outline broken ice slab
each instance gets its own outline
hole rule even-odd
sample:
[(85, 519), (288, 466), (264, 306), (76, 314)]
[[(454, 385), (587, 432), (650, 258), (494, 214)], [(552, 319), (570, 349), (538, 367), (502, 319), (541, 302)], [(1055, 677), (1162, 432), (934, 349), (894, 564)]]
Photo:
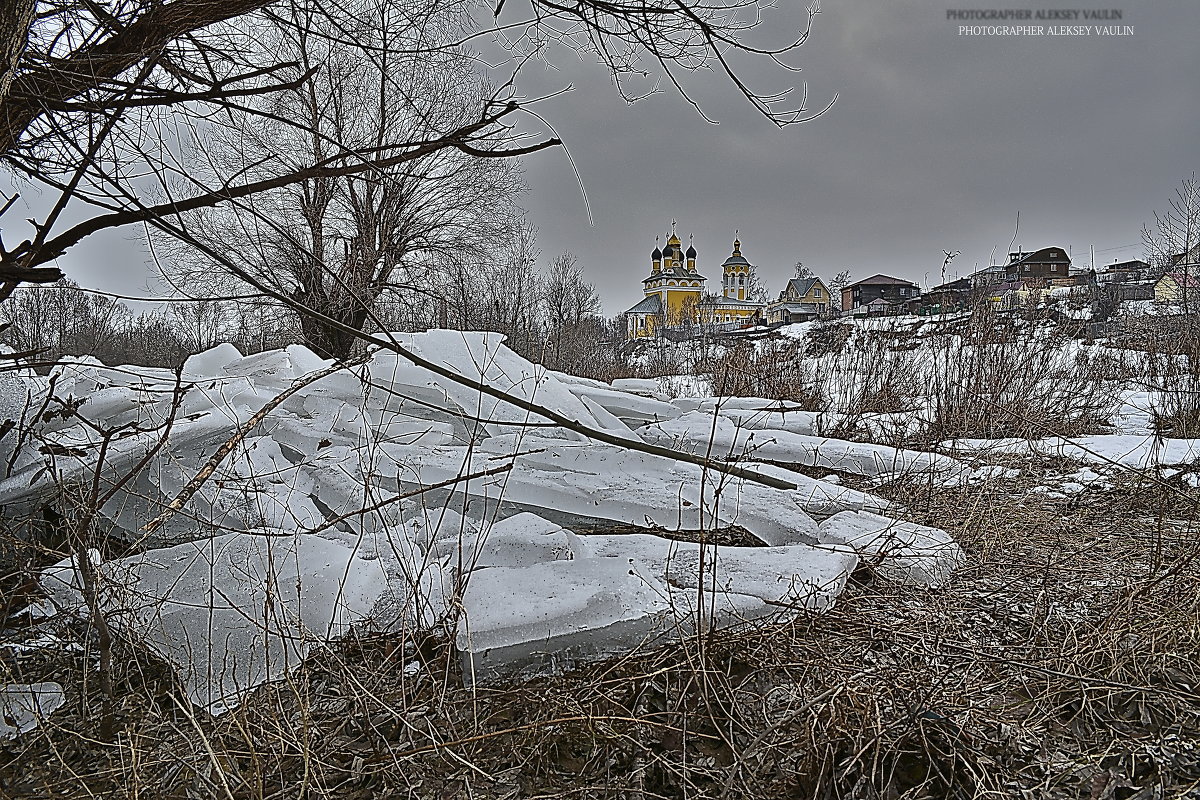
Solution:
[(462, 572), (489, 567), (525, 567), (550, 561), (571, 560), (582, 556), (587, 552), (579, 537), (557, 524), (526, 511), (492, 524), (481, 533), (470, 529), (452, 531), (436, 540), (431, 548), (431, 556), (448, 559), (448, 565)]
[(863, 562), (881, 577), (912, 585), (938, 588), (948, 582), (952, 574), (963, 562), (963, 552), (950, 535), (943, 530), (898, 520), (872, 513), (847, 511), (836, 514), (819, 524), (822, 541), (849, 546), (858, 552)]
[(829, 468), (868, 476), (891, 475), (916, 472), (958, 475), (971, 472), (964, 463), (945, 455), (773, 430), (742, 430), (726, 417), (700, 411), (685, 413), (675, 420), (646, 426), (637, 431), (646, 442), (676, 447), (692, 453), (711, 454), (713, 458), (740, 459)]
[(640, 568), (623, 558), (593, 558), (553, 561), (522, 568), (493, 567), (471, 573), (462, 598), (463, 610), (455, 637), (466, 685), (485, 684), (506, 676), (543, 674), (569, 668), (576, 662), (631, 652), (643, 645), (652, 646), (670, 632), (673, 617), (665, 583), (643, 574)]
[[(645, 527), (692, 530), (739, 525), (769, 545), (818, 542), (816, 524), (783, 490), (710, 471), (706, 477), (698, 466), (609, 445), (553, 441), (513, 435), (486, 439), (467, 462), (462, 448), (407, 448), (381, 447), (371, 470), (376, 483), (396, 479), (405, 490), (449, 480), (461, 475), (495, 467), (511, 459), (514, 467), (510, 472), (458, 484), (453, 491), (479, 498), (486, 507), (504, 506), (508, 515), (515, 511), (531, 511), (568, 526), (579, 520), (608, 520)], [(431, 493), (424, 498), (429, 504), (442, 495)]]
[(640, 379), (636, 378), (625, 378), (612, 380), (612, 387), (617, 390), (667, 402), (667, 397), (663, 390), (663, 380), (659, 378)]
[(842, 511), (868, 511), (885, 514), (904, 510), (901, 505), (888, 499), (840, 485), (834, 476), (816, 479), (774, 464), (752, 463), (743, 466), (755, 472), (788, 481), (796, 485), (797, 489), (790, 492), (792, 498), (806, 514), (817, 520), (826, 518)]
[[(703, 549), (704, 563), (700, 560), (701, 548), (698, 543), (673, 540), (649, 534), (589, 535), (581, 540), (594, 556), (622, 558), (641, 563), (648, 574), (675, 588), (697, 590), (703, 585), (705, 591), (727, 596), (749, 597), (759, 601), (757, 610), (746, 603), (735, 603), (750, 619), (784, 609), (822, 611), (833, 605), (857, 565), (858, 558), (850, 548), (836, 546), (814, 546), (803, 544), (775, 547), (739, 547), (706, 545)], [(715, 624), (722, 625), (726, 622), (718, 617)]]
[(571, 666), (576, 662), (612, 656), (695, 633), (698, 619), (703, 628), (723, 627), (772, 615), (825, 610), (836, 601), (857, 563), (857, 556), (848, 548), (799, 545), (768, 548), (705, 547), (646, 534), (580, 537), (586, 552), (573, 560), (548, 561), (523, 568), (494, 567), (472, 571), (467, 582), (456, 641), (467, 683), (487, 683), (503, 676), (540, 674)]
[(627, 391), (623, 391), (602, 385), (597, 386), (566, 383), (568, 390), (582, 400), (596, 403), (627, 424), (634, 427), (654, 422), (672, 419), (680, 415), (680, 409), (673, 404)]
[(37, 380), (30, 380), (11, 372), (0, 372), (0, 430), (4, 431), (0, 436), (0, 478), (7, 477), (9, 470), (9, 463), (17, 460), (17, 446), (20, 435), (20, 424), (27, 413), (27, 409), (31, 402), (33, 393), (37, 386)]
[(182, 368), (182, 373), (184, 381), (197, 381), (210, 380), (223, 374), (226, 366), (242, 359), (242, 353), (232, 343), (223, 343), (186, 358)]
[(14, 738), (35, 728), (65, 703), (65, 695), (62, 686), (55, 682), (42, 682), (31, 684), (8, 684), (0, 687), (0, 741)]
[[(811, 435), (818, 432), (818, 422), (822, 415), (818, 412), (804, 410), (798, 407), (777, 403), (770, 407), (751, 409), (719, 407), (718, 413), (734, 422), (736, 426), (745, 430), (778, 430), (805, 435)], [(704, 408), (702, 404), (699, 410), (711, 413), (711, 409)]]
[[(468, 380), (483, 384), (519, 401), (531, 402), (594, 429), (608, 429), (619, 435), (627, 426), (612, 429), (590, 412), (587, 407), (544, 367), (530, 362), (503, 346), (504, 336), (494, 333), (443, 331), (431, 331), (421, 334), (390, 334), (399, 344), (435, 365), (451, 370)], [(411, 387), (435, 387), (446, 396), (441, 404), (457, 406), (467, 420), (481, 420), (484, 429), (492, 435), (511, 432), (516, 426), (541, 425), (543, 435), (578, 441), (583, 436), (549, 424), (541, 416), (493, 396), (415, 365), (402, 355), (381, 351), (371, 359), (367, 369), (373, 381), (405, 392)]]
[[(148, 552), (98, 566), (103, 610), (111, 623), (155, 652), (174, 668), (191, 702), (217, 715), (238, 705), (243, 694), (266, 681), (278, 679), (299, 665), (311, 646), (344, 633), (350, 625), (365, 618), (388, 582), (381, 562), (360, 559), (351, 548), (314, 536), (271, 536), (237, 533)], [(74, 561), (70, 558), (43, 572), (42, 584), (58, 606), (73, 611), (83, 603)]]
[(802, 412), (803, 406), (789, 401), (775, 400), (765, 398), (737, 396), (739, 397), (708, 397), (700, 399), (696, 409), (710, 414), (716, 409), (722, 414), (734, 411), (750, 411), (754, 412), (769, 411), (776, 413), (785, 412)]

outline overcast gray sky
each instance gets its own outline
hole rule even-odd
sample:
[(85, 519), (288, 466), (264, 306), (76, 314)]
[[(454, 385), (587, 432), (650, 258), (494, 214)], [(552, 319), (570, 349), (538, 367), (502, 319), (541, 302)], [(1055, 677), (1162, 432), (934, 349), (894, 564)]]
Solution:
[[(557, 70), (528, 66), (520, 84), (531, 95), (573, 84), (575, 90), (541, 107), (567, 144), (584, 180), (594, 219), (591, 228), (574, 174), (562, 152), (546, 151), (527, 158), (528, 211), (539, 228), (544, 262), (561, 250), (573, 250), (600, 291), (606, 315), (619, 314), (638, 300), (654, 242), (675, 217), (682, 239), (694, 234), (701, 270), (715, 287), (735, 229), (773, 296), (801, 261), (826, 279), (847, 268), (856, 280), (881, 271), (932, 285), (938, 282), (943, 249), (962, 251), (951, 268), (962, 275), (1006, 253), (1020, 212), (1019, 245), (1028, 250), (1056, 244), (1070, 250), (1076, 263), (1087, 264), (1091, 245), (1100, 264), (1141, 255), (1140, 229), (1168, 200), (1183, 177), (1200, 168), (1200, 105), (1195, 98), (1200, 66), (1200, 2), (1175, 0), (1106, 5), (1074, 1), (1022, 0), (1005, 4), (896, 0), (825, 0), (809, 41), (789, 59), (803, 71), (790, 74), (761, 61), (744, 66), (744, 77), (766, 91), (806, 81), (813, 110), (840, 96), (830, 112), (815, 121), (779, 130), (754, 112), (730, 85), (716, 76), (694, 76), (691, 85), (717, 125), (707, 124), (671, 90), (631, 105), (621, 99), (603, 68), (565, 54), (553, 59)], [(962, 37), (946, 13), (948, 8), (1120, 9), (1133, 36)], [(145, 281), (147, 256), (131, 230), (95, 238), (63, 259), (65, 269), (85, 285), (130, 292)], [(803, 4), (782, 0), (786, 9), (769, 14), (761, 42), (781, 42), (804, 20)]]
[[(945, 249), (962, 251), (952, 268), (964, 274), (1007, 252), (1020, 211), (1018, 244), (1027, 250), (1056, 244), (1070, 250), (1076, 264), (1087, 264), (1094, 245), (1097, 264), (1141, 255), (1140, 230), (1167, 201), (1183, 177), (1200, 168), (1200, 109), (1195, 89), (1200, 72), (1200, 3), (1184, 0), (1115, 4), (1029, 0), (998, 4), (904, 0), (825, 0), (810, 39), (790, 60), (803, 68), (797, 77), (760, 63), (745, 73), (764, 89), (775, 89), (799, 77), (807, 81), (810, 107), (819, 108), (838, 92), (834, 108), (816, 121), (779, 130), (755, 115), (730, 87), (713, 76), (703, 91), (704, 106), (721, 124), (708, 125), (671, 92), (630, 106), (619, 99), (602, 70), (562, 58), (559, 73), (537, 74), (538, 85), (575, 84), (576, 91), (553, 102), (552, 120), (570, 148), (587, 189), (595, 223), (590, 229), (583, 202), (565, 157), (545, 153), (528, 160), (528, 208), (540, 230), (539, 243), (547, 256), (567, 248), (576, 253), (600, 291), (606, 314), (620, 313), (639, 299), (654, 240), (676, 218), (682, 238), (694, 233), (700, 268), (713, 285), (737, 228), (745, 251), (774, 296), (799, 260), (827, 279), (845, 268), (857, 279), (881, 272), (936, 285)], [(1125, 37), (964, 37), (946, 16), (947, 8), (1120, 9), (1134, 35)], [(782, 22), (801, 23), (804, 14), (778, 13), (767, 20), (783, 39)]]

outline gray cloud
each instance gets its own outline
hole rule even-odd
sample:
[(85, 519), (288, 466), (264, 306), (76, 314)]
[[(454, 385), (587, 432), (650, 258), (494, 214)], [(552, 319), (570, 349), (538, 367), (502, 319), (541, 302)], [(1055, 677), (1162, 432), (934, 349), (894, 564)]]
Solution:
[[(1019, 243), (1028, 248), (1057, 244), (1071, 249), (1077, 263), (1087, 263), (1090, 244), (1098, 249), (1097, 262), (1140, 255), (1139, 230), (1197, 164), (1200, 111), (1190, 99), (1200, 56), (1190, 39), (1200, 23), (1200, 8), (1183, 0), (1123, 9), (1135, 35), (1123, 38), (960, 38), (944, 7), (910, 0), (881, 4), (842, 0), (823, 9), (811, 39), (796, 56), (815, 108), (839, 91), (833, 111), (813, 122), (779, 131), (757, 116), (716, 78), (700, 92), (720, 126), (705, 125), (682, 100), (667, 93), (628, 107), (618, 99), (598, 70), (574, 65), (548, 77), (580, 88), (558, 102), (552, 116), (580, 165), (597, 224), (589, 231), (578, 192), (564, 163), (550, 154), (529, 159), (530, 211), (541, 229), (540, 244), (547, 253), (571, 248), (602, 292), (606, 313), (617, 313), (637, 301), (654, 239), (676, 217), (684, 234), (694, 233), (703, 271), (713, 279), (736, 228), (741, 229), (744, 249), (776, 291), (799, 259), (827, 278), (845, 267), (861, 278), (879, 271), (936, 283), (944, 248), (961, 250), (959, 270), (987, 264), (992, 247), (1003, 254), (1020, 211)], [(757, 85), (775, 85), (787, 76), (756, 63), (747, 73)], [(1053, 7), (1094, 8), (1098, 5), (1070, 2)]]
[[(712, 280), (738, 228), (747, 254), (776, 292), (800, 259), (826, 278), (847, 267), (859, 278), (878, 272), (936, 282), (944, 248), (963, 251), (955, 265), (962, 271), (986, 264), (993, 246), (1001, 255), (1012, 238), (1015, 215), (1020, 211), (1020, 243), (1027, 248), (1061, 244), (1082, 264), (1094, 244), (1098, 262), (1140, 255), (1139, 230), (1165, 204), (1181, 178), (1200, 167), (1200, 107), (1194, 101), (1200, 57), (1193, 35), (1200, 26), (1200, 6), (1189, 0), (1123, 6), (1132, 38), (983, 38), (958, 36), (945, 8), (986, 6), (956, 2), (828, 0), (808, 43), (791, 60), (803, 70), (794, 75), (755, 61), (744, 72), (756, 87), (774, 90), (806, 79), (811, 109), (821, 108), (837, 91), (841, 97), (828, 115), (781, 131), (754, 113), (721, 76), (704, 72), (685, 77), (717, 125), (705, 124), (688, 104), (669, 90), (632, 105), (621, 100), (603, 69), (564, 53), (554, 59), (558, 71), (527, 67), (520, 84), (532, 96), (570, 84), (577, 88), (541, 109), (564, 138), (583, 176), (596, 221), (591, 228), (566, 156), (553, 150), (527, 158), (528, 205), (547, 258), (567, 248), (576, 253), (603, 297), (605, 314), (617, 314), (638, 300), (654, 239), (676, 218), (682, 235), (694, 234), (702, 271)], [(147, 254), (130, 231), (91, 241), (62, 259), (68, 272), (88, 285), (133, 292), (145, 283)], [(805, 17), (799, 3), (768, 14), (765, 34), (777, 41)], [(1083, 1), (1029, 0), (1001, 6), (1099, 8)]]

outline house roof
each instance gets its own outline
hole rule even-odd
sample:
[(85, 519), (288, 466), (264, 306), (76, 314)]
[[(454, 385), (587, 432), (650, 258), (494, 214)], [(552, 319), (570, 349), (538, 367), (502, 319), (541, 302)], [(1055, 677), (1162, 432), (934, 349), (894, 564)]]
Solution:
[(1163, 276), (1162, 280), (1170, 278), (1178, 285), (1182, 287), (1186, 286), (1188, 289), (1196, 288), (1200, 288), (1200, 282), (1194, 277), (1185, 273), (1174, 272)]
[(1018, 256), (1015, 260), (1011, 260), (1009, 266), (1029, 264), (1058, 263), (1070, 263), (1070, 259), (1066, 251), (1059, 247), (1046, 247), (1030, 253), (1010, 253), (1010, 259), (1014, 256)]
[(818, 277), (810, 277), (808, 278), (794, 278), (788, 281), (787, 287), (785, 289), (785, 294), (788, 289), (793, 289), (796, 294), (803, 296), (807, 294), (811, 289), (813, 285), (820, 281)]
[(661, 297), (657, 293), (646, 297), (625, 313), (635, 313), (642, 314), (647, 313), (656, 314), (661, 312)]
[(806, 313), (817, 314), (822, 313), (822, 309), (816, 304), (812, 303), (777, 302), (768, 306), (768, 311), (785, 311), (789, 313)]
[(970, 287), (970, 278), (961, 278), (932, 288), (925, 294), (931, 294), (945, 292), (969, 291)]
[(1179, 266), (1186, 263), (1200, 263), (1200, 242), (1190, 248), (1190, 250), (1180, 253), (1171, 256), (1171, 266)]
[(1150, 267), (1147, 263), (1141, 260), (1135, 259), (1122, 262), (1118, 262), (1105, 266), (1104, 271), (1107, 272), (1141, 270)]
[(889, 285), (916, 286), (916, 284), (910, 281), (881, 274), (878, 274), (849, 285), (845, 288), (852, 288), (856, 286), (867, 285)]

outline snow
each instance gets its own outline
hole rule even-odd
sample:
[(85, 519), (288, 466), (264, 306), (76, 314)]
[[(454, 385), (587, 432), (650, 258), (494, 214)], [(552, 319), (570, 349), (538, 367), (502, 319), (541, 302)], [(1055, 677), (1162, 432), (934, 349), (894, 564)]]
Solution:
[(8, 684), (0, 687), (0, 741), (14, 738), (37, 727), (55, 711), (64, 705), (66, 700), (62, 686), (55, 682), (41, 682), (32, 684)]

